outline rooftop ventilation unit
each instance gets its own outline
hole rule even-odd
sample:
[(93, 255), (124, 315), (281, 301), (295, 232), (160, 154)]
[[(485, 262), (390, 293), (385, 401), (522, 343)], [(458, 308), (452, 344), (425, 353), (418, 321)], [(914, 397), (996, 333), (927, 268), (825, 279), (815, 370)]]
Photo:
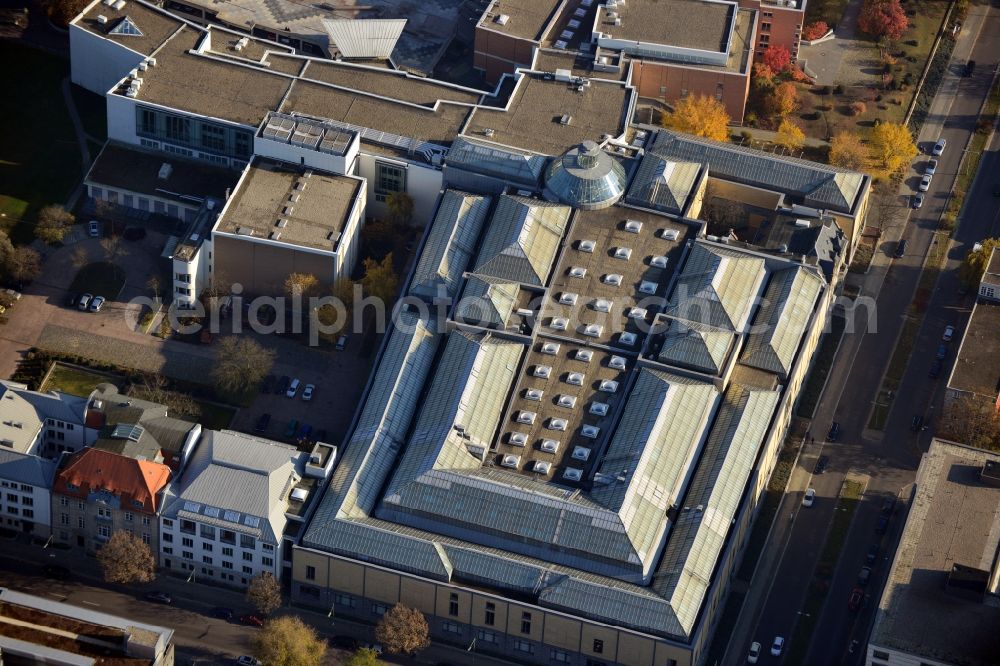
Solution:
[(679, 231), (675, 229), (663, 229), (661, 232), (661, 238), (668, 240), (675, 241), (679, 238)]
[(611, 380), (601, 380), (601, 381), (598, 387), (599, 391), (613, 394), (617, 391), (619, 385), (617, 381)]
[(591, 439), (595, 439), (599, 436), (600, 432), (600, 428), (598, 426), (590, 425), (584, 425), (581, 429), (581, 435), (587, 438)]
[(635, 333), (631, 332), (624, 332), (620, 334), (619, 341), (620, 344), (628, 346), (632, 346), (636, 343), (637, 337)]
[(660, 255), (654, 256), (650, 259), (650, 265), (654, 267), (661, 268), (666, 268), (668, 262), (667, 257)]
[(514, 446), (522, 447), (526, 445), (527, 440), (527, 436), (525, 433), (515, 432), (511, 432), (509, 438), (509, 443)]
[(575, 33), (571, 30), (567, 29), (561, 32), (560, 37), (562, 39), (568, 41), (572, 39)]
[(161, 164), (158, 173), (158, 180), (168, 180), (172, 172), (172, 164), (165, 162)]
[(654, 295), (657, 291), (658, 283), (644, 280), (642, 280), (638, 289), (641, 293), (650, 295)]
[(614, 252), (614, 257), (618, 259), (625, 260), (629, 260), (631, 256), (632, 251), (630, 248), (622, 247), (617, 247)]
[(484, 128), (482, 131), (483, 135), (487, 137), (493, 137), (495, 133), (495, 130), (491, 128)]
[(586, 376), (582, 373), (573, 372), (568, 374), (566, 378), (566, 383), (573, 385), (582, 386)]
[(571, 409), (575, 407), (577, 399), (575, 396), (567, 395), (566, 394), (558, 396), (557, 401), (558, 406), (565, 408)]
[(586, 268), (581, 267), (577, 266), (574, 266), (569, 269), (568, 274), (570, 277), (577, 278), (584, 278), (587, 272)]
[(559, 124), (566, 126), (570, 125), (572, 120), (572, 116), (568, 114), (563, 114), (559, 119)]
[(592, 240), (580, 240), (578, 244), (578, 249), (583, 252), (592, 253), (594, 252), (596, 246), (596, 242)]
[(581, 446), (576, 446), (572, 452), (571, 457), (576, 460), (585, 461), (589, 459), (591, 452), (589, 448)]
[(518, 423), (529, 425), (533, 425), (538, 415), (534, 412), (523, 410), (518, 412), (516, 419)]
[(554, 355), (558, 354), (561, 346), (557, 343), (551, 342), (547, 342), (542, 345), (540, 349), (541, 353), (550, 355)]
[(623, 279), (623, 276), (619, 274), (605, 274), (600, 280), (605, 284), (613, 286), (620, 286)]
[(713, 242), (717, 242), (719, 241), (719, 237), (715, 235), (706, 235), (706, 239), (709, 241)]
[(623, 357), (615, 355), (610, 357), (608, 365), (611, 368), (619, 370), (624, 370), (626, 367), (626, 359)]
[(498, 14), (494, 19), (495, 23), (499, 24), (499, 25), (503, 26), (507, 25), (510, 19), (510, 16), (505, 14)]
[(556, 453), (559, 448), (559, 441), (552, 439), (544, 439), (541, 443), (539, 449), (547, 453)]
[(574, 468), (566, 468), (563, 473), (563, 479), (569, 481), (580, 481), (582, 477), (582, 470)]
[(107, 24), (108, 20), (106, 16), (102, 15), (97, 15), (97, 20), (98, 24), (103, 25)]
[(562, 292), (559, 297), (558, 302), (565, 305), (575, 305), (578, 298), (578, 294), (570, 292)]
[(508, 454), (503, 456), (501, 463), (502, 466), (514, 469), (518, 468), (520, 461), (520, 456), (513, 454)]
[(309, 494), (309, 490), (302, 488), (294, 488), (291, 493), (290, 496), (293, 501), (304, 502), (307, 498)]
[(593, 357), (593, 350), (578, 349), (575, 353), (575, 358), (576, 360), (589, 363)]
[(103, 0), (103, 4), (107, 6), (112, 6), (115, 2), (117, 0)]
[(543, 461), (534, 461), (532, 469), (533, 472), (541, 474), (548, 474), (551, 469), (551, 463)]
[(550, 327), (554, 330), (561, 331), (565, 331), (568, 325), (568, 319), (562, 318), (557, 317), (552, 319), (550, 323)]
[(112, 5), (113, 6), (115, 10), (120, 11), (126, 6), (126, 2), (123, 0), (119, 0)]
[(647, 314), (647, 309), (638, 307), (632, 307), (628, 312), (628, 317), (635, 319), (641, 319), (645, 318)]
[(285, 218), (279, 218), (276, 222), (275, 226), (279, 228), (284, 228), (287, 226), (288, 220)]
[(613, 302), (609, 299), (597, 299), (592, 302), (592, 306), (594, 310), (601, 312), (609, 312), (613, 304)]
[(532, 389), (534, 388), (525, 390), (525, 399), (533, 401), (541, 401), (544, 391), (540, 389)]
[(281, 232), (279, 231), (272, 230), (269, 234), (269, 238), (272, 240), (279, 240), (281, 236)]
[(546, 379), (550, 377), (552, 370), (551, 366), (541, 365), (536, 365), (533, 371), (533, 376)]
[(620, 17), (616, 17), (615, 19), (614, 17), (613, 24), (616, 26), (620, 26), (622, 25), (622, 21)]
[(610, 406), (606, 403), (600, 402), (592, 402), (589, 409), (589, 414), (602, 417), (607, 415)]
[(547, 427), (548, 429), (558, 431), (565, 431), (569, 425), (567, 419), (553, 418), (549, 420)]
[(809, 228), (810, 224), (809, 220), (803, 219), (796, 219), (793, 224), (798, 228)]
[(624, 226), (625, 230), (631, 233), (637, 234), (641, 232), (642, 226), (642, 222), (635, 220), (627, 220)]
[(603, 326), (596, 324), (587, 324), (582, 330), (583, 334), (589, 337), (600, 337), (603, 331)]

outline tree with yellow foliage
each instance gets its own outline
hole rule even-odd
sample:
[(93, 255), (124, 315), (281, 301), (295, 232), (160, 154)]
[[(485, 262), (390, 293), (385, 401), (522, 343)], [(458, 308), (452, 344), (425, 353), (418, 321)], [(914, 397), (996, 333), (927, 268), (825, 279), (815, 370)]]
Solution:
[(855, 133), (847, 131), (836, 133), (831, 139), (828, 160), (831, 165), (857, 170), (864, 166), (866, 155), (866, 150), (859, 136)]
[(889, 176), (901, 173), (912, 159), (919, 153), (914, 141), (911, 132), (905, 125), (893, 123), (881, 123), (873, 129), (870, 147), (873, 160), (883, 168)]
[(663, 118), (662, 123), (665, 127), (679, 131), (719, 141), (729, 141), (729, 131), (728, 126), (730, 118), (721, 102), (714, 98), (702, 95), (691, 95), (675, 103), (673, 111), (666, 114)]
[(775, 143), (791, 150), (801, 149), (805, 143), (805, 136), (803, 130), (793, 122), (786, 118), (781, 121), (775, 137)]

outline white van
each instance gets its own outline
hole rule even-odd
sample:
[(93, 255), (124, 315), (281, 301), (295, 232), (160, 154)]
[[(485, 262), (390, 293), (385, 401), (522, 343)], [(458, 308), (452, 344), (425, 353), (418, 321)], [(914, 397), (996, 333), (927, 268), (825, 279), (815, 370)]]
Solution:
[(285, 395), (289, 398), (294, 398), (296, 394), (300, 384), (300, 379), (296, 378), (292, 380), (292, 381)]

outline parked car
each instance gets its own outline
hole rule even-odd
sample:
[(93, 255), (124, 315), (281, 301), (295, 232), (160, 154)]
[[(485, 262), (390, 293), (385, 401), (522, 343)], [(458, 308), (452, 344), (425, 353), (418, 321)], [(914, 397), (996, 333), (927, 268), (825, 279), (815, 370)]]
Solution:
[(907, 245), (906, 239), (900, 239), (897, 243), (894, 255), (896, 259), (904, 257)]
[(294, 398), (297, 392), (300, 385), (300, 381), (297, 377), (291, 381), (291, 382), (286, 391), (286, 396), (289, 398)]
[(100, 236), (100, 223), (96, 220), (91, 220), (88, 225), (88, 236), (95, 238)]
[(67, 305), (70, 307), (76, 307), (82, 295), (77, 293), (70, 293), (67, 300)]
[(808, 488), (805, 493), (802, 500), (802, 505), (807, 508), (812, 507), (814, 503), (815, 499), (816, 492), (813, 488)]
[(337, 635), (332, 638), (330, 642), (333, 647), (344, 650), (355, 651), (358, 647), (358, 641), (353, 637), (342, 635)]
[(781, 656), (785, 640), (782, 636), (776, 636), (773, 641), (770, 651), (772, 656)]
[(88, 308), (89, 312), (99, 312), (102, 308), (106, 300), (103, 296), (98, 295), (93, 298), (90, 302)]
[(81, 295), (77, 301), (77, 308), (82, 311), (87, 311), (91, 300), (93, 299), (93, 294), (86, 293)]
[(872, 544), (868, 550), (866, 554), (866, 561), (869, 565), (874, 564), (877, 560), (879, 553), (879, 544)]
[(918, 414), (912, 417), (911, 422), (911, 430), (915, 432), (919, 432), (922, 428), (924, 423), (924, 419), (922, 415)]
[(928, 192), (929, 188), (932, 181), (932, 175), (926, 173), (921, 179), (918, 188), (920, 192)]
[(936, 169), (938, 165), (938, 160), (935, 158), (933, 158), (928, 161), (924, 171), (925, 175), (929, 175), (933, 176), (936, 172)]
[(824, 474), (827, 468), (829, 460), (828, 456), (821, 455), (818, 459), (814, 469), (814, 474), (819, 475)]
[(827, 439), (832, 442), (836, 442), (840, 435), (841, 431), (841, 427), (839, 422), (834, 421), (831, 426), (830, 430), (829, 430)]
[(849, 595), (848, 604), (848, 609), (853, 612), (857, 612), (862, 606), (864, 599), (864, 590), (860, 587), (854, 587)]
[(257, 659), (251, 656), (243, 655), (237, 658), (236, 663), (239, 666), (261, 666), (261, 662)]
[(271, 419), (271, 415), (268, 413), (263, 413), (258, 419), (256, 423), (254, 428), (256, 432), (264, 432), (267, 428)]
[(227, 621), (231, 621), (234, 614), (233, 610), (229, 608), (225, 607), (214, 607), (211, 612), (211, 616), (215, 618), (220, 619)]
[(757, 664), (760, 654), (761, 650), (761, 646), (759, 642), (755, 641), (751, 644), (747, 659), (747, 663), (753, 664)]
[(286, 392), (290, 384), (290, 378), (287, 376), (282, 376), (278, 382), (274, 390), (275, 394), (281, 394)]
[(315, 389), (315, 384), (307, 384), (304, 388), (302, 395), (302, 401), (309, 401), (312, 399)]
[(940, 344), (938, 348), (936, 356), (937, 360), (943, 360), (946, 358), (948, 349), (946, 344)]
[(262, 383), (261, 390), (262, 393), (267, 394), (271, 393), (273, 391), (276, 380), (274, 375), (268, 374), (264, 379)]
[(307, 439), (312, 431), (312, 425), (304, 423), (299, 430), (297, 438), (301, 440)]
[(384, 650), (383, 646), (379, 643), (364, 643), (361, 647), (368, 649), (374, 652), (376, 656), (380, 656), (383, 654)]
[(251, 614), (249, 615), (245, 615), (240, 618), (240, 622), (245, 625), (259, 627), (263, 626), (264, 622), (264, 619), (256, 615)]
[(18, 301), (22, 296), (21, 292), (8, 288), (4, 288), (0, 293), (10, 300), (13, 301)]
[(53, 564), (46, 564), (43, 568), (43, 574), (47, 577), (65, 581), (70, 579), (72, 575), (70, 570), (64, 566)]
[[(892, 514), (895, 507), (895, 498), (891, 497), (886, 497), (883, 501), (880, 510), (882, 514), (887, 516)], [(920, 417), (921, 421), (922, 423), (922, 417)]]
[(940, 138), (933, 147), (931, 152), (933, 156), (941, 156), (946, 148), (947, 142), (945, 138)]
[(942, 364), (941, 360), (935, 359), (933, 362), (928, 374), (928, 377), (934, 379), (938, 377), (942, 369)]
[(955, 330), (954, 325), (948, 325), (945, 329), (942, 338), (942, 340), (946, 342), (950, 342), (953, 338)]
[(287, 438), (292, 438), (295, 434), (297, 430), (298, 426), (298, 421), (295, 419), (291, 419), (283, 435)]
[(963, 71), (963, 75), (966, 77), (970, 77), (974, 73), (976, 66), (976, 60), (969, 60), (966, 64)]
[(337, 351), (341, 351), (345, 350), (348, 340), (348, 335), (341, 335), (337, 340), (335, 348)]
[(168, 605), (172, 603), (172, 597), (168, 593), (161, 591), (153, 591), (145, 594), (145, 600)]
[(912, 196), (911, 203), (911, 207), (914, 209), (920, 209), (924, 202), (924, 197), (923, 193), (916, 193)]
[(887, 532), (889, 521), (889, 516), (880, 516), (878, 519), (875, 530), (876, 534), (883, 535)]
[(866, 566), (861, 569), (857, 578), (858, 585), (862, 587), (866, 586), (870, 580), (871, 572), (871, 567)]

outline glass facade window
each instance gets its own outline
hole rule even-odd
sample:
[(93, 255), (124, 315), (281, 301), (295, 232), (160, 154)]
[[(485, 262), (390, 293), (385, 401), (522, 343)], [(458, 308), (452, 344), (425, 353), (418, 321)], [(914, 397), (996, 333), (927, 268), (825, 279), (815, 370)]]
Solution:
[(393, 164), (381, 162), (376, 162), (375, 193), (385, 195), (405, 191), (406, 187), (406, 169), (401, 166)]
[(190, 130), (191, 120), (175, 116), (166, 116), (166, 137), (172, 140), (186, 143), (190, 141)]
[(226, 133), (224, 129), (207, 123), (201, 123), (201, 145), (205, 148), (216, 151), (221, 152), (225, 150), (225, 141)]

